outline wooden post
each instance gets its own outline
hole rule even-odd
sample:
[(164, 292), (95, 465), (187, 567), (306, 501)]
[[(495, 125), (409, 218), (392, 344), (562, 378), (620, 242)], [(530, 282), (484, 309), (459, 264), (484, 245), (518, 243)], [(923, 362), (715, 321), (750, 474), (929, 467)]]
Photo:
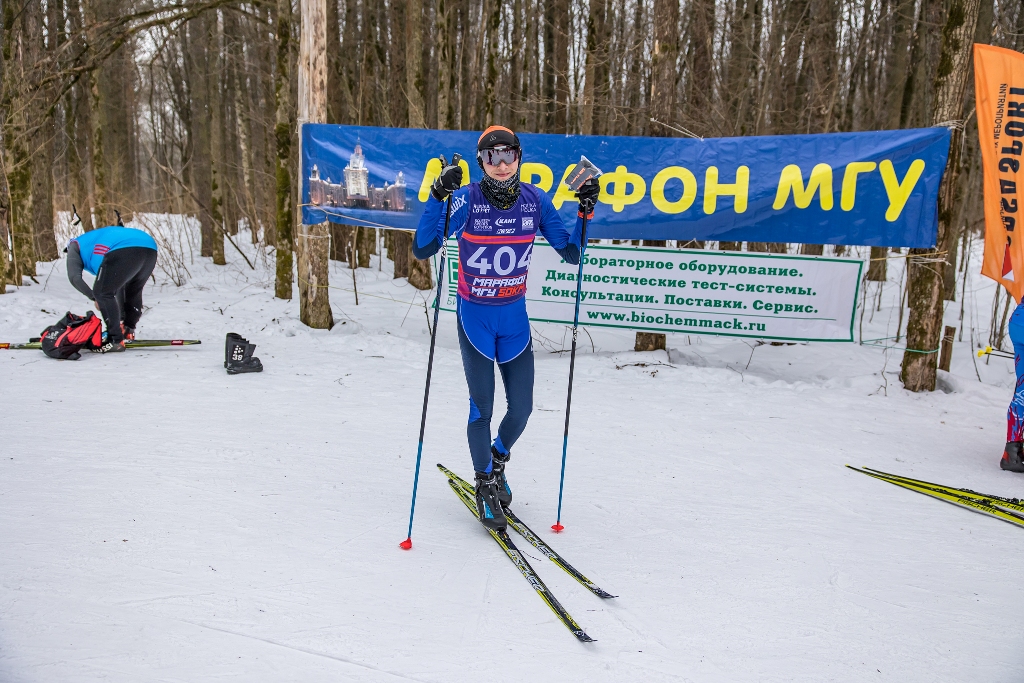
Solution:
[(660, 350), (666, 350), (666, 335), (661, 333), (640, 332), (636, 332), (635, 339), (635, 345), (634, 350), (638, 352)]
[(940, 355), (938, 367), (942, 370), (948, 372), (950, 368), (951, 356), (953, 348), (953, 344), (956, 328), (952, 326), (945, 326), (940, 349)]
[[(298, 100), (299, 158), (298, 197), (302, 198), (303, 175), (301, 165), (302, 154), (302, 127), (307, 123), (322, 123), (326, 121), (327, 98), (326, 19), (327, 11), (326, 0), (300, 0), (300, 39), (298, 65)], [(297, 243), (300, 318), (303, 323), (313, 328), (326, 329), (333, 327), (333, 318), (328, 294), (330, 233), (327, 223), (308, 225), (301, 223), (301, 208), (299, 212), (300, 228)]]
[[(937, 361), (933, 352), (939, 345), (943, 316), (943, 279), (946, 253), (950, 251), (950, 240), (955, 237), (953, 222), (956, 217), (958, 175), (960, 169), (963, 129), (961, 124), (952, 131), (950, 151), (938, 198), (938, 228), (935, 248), (912, 249), (908, 261), (908, 301), (910, 309), (906, 336), (907, 342), (901, 369), (901, 381), (907, 390), (917, 392), (935, 390)], [(935, 86), (933, 124), (962, 120), (965, 93), (971, 71), (972, 40), (976, 29), (980, 0), (951, 0), (946, 11), (946, 21), (942, 31), (942, 46)]]
[[(635, 341), (634, 350), (637, 352), (660, 350), (666, 349), (667, 338), (664, 333), (648, 332), (641, 332), (637, 331), (635, 335)], [(646, 240), (642, 241), (642, 246), (661, 247), (666, 247), (666, 241), (662, 240)]]

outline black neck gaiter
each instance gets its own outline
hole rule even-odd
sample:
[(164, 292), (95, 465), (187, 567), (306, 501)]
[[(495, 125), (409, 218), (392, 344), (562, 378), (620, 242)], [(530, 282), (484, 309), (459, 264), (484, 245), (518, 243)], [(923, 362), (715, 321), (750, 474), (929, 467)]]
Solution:
[(519, 169), (514, 175), (503, 181), (499, 181), (492, 178), (485, 173), (479, 184), (482, 192), (489, 203), (501, 210), (507, 210), (513, 207), (518, 199), (521, 191)]

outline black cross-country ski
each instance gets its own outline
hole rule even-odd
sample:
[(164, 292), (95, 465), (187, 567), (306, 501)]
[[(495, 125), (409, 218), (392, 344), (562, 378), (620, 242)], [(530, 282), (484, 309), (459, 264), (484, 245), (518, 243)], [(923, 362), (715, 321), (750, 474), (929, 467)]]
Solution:
[[(533, 569), (523, 554), (518, 550), (505, 530), (498, 531), (487, 529), (490, 534), (501, 547), (509, 558), (562, 623), (581, 642), (595, 642), (574, 620), (549, 590)], [(448, 483), (452, 489), (473, 515), (477, 517), (475, 500), (461, 486), (449, 478)]]
[[(592, 593), (604, 599), (608, 599), (617, 597), (602, 589), (576, 569), (570, 564), (535, 533), (513, 512), (506, 508), (505, 515), (510, 525), (526, 540), (540, 552), (571, 576)], [(470, 495), (475, 497), (475, 487), (438, 462), (437, 466), (450, 480), (454, 481)]]

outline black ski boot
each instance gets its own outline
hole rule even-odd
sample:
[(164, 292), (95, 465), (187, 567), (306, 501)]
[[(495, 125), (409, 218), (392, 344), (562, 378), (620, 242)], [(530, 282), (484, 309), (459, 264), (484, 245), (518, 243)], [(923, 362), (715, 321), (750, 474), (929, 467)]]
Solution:
[(115, 341), (111, 339), (107, 339), (96, 351), (101, 354), (123, 352), (126, 350), (124, 341)]
[(1022, 460), (1022, 450), (1024, 450), (1024, 442), (1018, 441), (1007, 442), (1000, 462), (1001, 469), (1013, 472), (1024, 473), (1024, 460)]
[(493, 444), (491, 448), (492, 460), (492, 472), (496, 480), (498, 501), (506, 508), (510, 506), (512, 501), (512, 492), (507, 482), (505, 475), (505, 467), (510, 458), (511, 454), (502, 454)]
[(498, 530), (506, 530), (507, 522), (499, 501), (496, 478), (493, 472), (489, 474), (475, 472), (476, 504), (479, 518), (482, 524), (489, 529)]
[(227, 371), (229, 375), (248, 373), (262, 372), (263, 368), (259, 358), (251, 356), (256, 347), (254, 344), (235, 342), (228, 360)]
[[(227, 368), (229, 361), (232, 357), (232, 349), (235, 344), (245, 345), (249, 342), (240, 335), (236, 333), (228, 333), (226, 337), (224, 367)], [(237, 356), (240, 360), (241, 355)], [(244, 348), (241, 352), (244, 353)]]

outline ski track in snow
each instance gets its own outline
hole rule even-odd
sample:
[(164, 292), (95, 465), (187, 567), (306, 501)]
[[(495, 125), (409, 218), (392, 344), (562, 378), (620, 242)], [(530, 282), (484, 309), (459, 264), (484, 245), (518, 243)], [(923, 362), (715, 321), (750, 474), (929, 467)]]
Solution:
[[(140, 338), (202, 338), (202, 346), (145, 350), (58, 363), (35, 351), (0, 351), (0, 382), (5, 398), (0, 455), (0, 681), (542, 681), (1020, 681), (1024, 657), (1013, 625), (1024, 607), (1024, 530), (852, 472), (847, 463), (1007, 496), (1024, 496), (1024, 478), (997, 469), (1013, 379), (1012, 360), (974, 362), (969, 339), (956, 345), (952, 373), (942, 375), (943, 390), (921, 396), (903, 392), (898, 379), (900, 352), (853, 344), (756, 345), (750, 340), (669, 335), (669, 352), (633, 353), (631, 332), (589, 328), (577, 358), (562, 534), (549, 534), (557, 500), (568, 357), (543, 339), (569, 342), (562, 326), (538, 325), (535, 411), (508, 470), (520, 516), (588, 577), (620, 598), (601, 602), (514, 533), (513, 539), (564, 606), (597, 642), (582, 646), (572, 638), (450, 490), (433, 465), (440, 461), (468, 478), (471, 467), (465, 440), (467, 398), (452, 315), (442, 313), (411, 553), (403, 552), (429, 338), (422, 294), (377, 268), (359, 270), (360, 306), (348, 291), (330, 291), (337, 326), (330, 332), (309, 330), (298, 322), (298, 302), (273, 299), (272, 272), (262, 260), (252, 272), (232, 249), (226, 268), (195, 258), (182, 288), (159, 278), (146, 289)], [(0, 341), (24, 341), (68, 311), (87, 310), (58, 263), (39, 265), (40, 283), (0, 296)], [(252, 340), (266, 369), (262, 374), (228, 377), (222, 368), (224, 335), (233, 330)], [(893, 295), (864, 324), (864, 339), (895, 334)], [(992, 289), (976, 276), (970, 314), (987, 321)], [(332, 262), (331, 284), (351, 289), (351, 272)], [(884, 295), (898, 292), (899, 261), (895, 261)], [(946, 314), (956, 325), (959, 301)]]

